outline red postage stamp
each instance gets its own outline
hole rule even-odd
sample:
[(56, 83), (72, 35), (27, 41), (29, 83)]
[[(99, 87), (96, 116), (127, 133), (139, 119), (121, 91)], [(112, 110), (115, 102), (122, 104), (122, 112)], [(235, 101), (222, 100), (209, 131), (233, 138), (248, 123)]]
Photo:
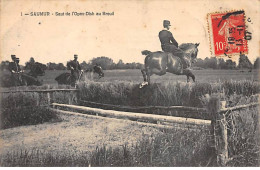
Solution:
[(208, 14), (208, 19), (209, 29), (211, 48), (212, 55), (219, 56), (225, 55), (226, 56), (233, 55), (241, 53), (248, 53), (247, 41), (246, 36), (245, 15), (244, 10), (229, 12), (222, 13), (218, 13)]

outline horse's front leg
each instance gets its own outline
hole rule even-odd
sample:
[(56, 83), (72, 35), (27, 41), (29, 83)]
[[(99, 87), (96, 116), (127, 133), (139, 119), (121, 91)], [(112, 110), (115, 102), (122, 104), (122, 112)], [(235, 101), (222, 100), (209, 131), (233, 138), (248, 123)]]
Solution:
[(194, 83), (195, 81), (195, 76), (191, 71), (190, 69), (186, 69), (184, 70), (183, 71), (183, 75), (184, 73), (187, 77), (187, 82), (191, 81), (190, 80), (189, 76), (190, 77), (191, 77)]

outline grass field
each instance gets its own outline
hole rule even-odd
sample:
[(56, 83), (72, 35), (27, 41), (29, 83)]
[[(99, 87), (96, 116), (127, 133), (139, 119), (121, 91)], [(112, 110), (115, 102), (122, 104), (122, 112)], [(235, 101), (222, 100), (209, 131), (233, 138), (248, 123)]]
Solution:
[[(241, 70), (194, 70), (193, 72), (196, 77), (196, 81), (199, 82), (221, 82), (227, 80), (258, 80), (259, 78), (258, 71), (256, 70), (251, 71), (253, 72), (248, 72), (248, 70), (244, 70), (244, 72), (241, 72)], [(105, 77), (98, 80), (96, 78), (96, 81), (103, 82), (124, 81), (130, 81), (134, 82), (139, 83), (143, 81), (143, 78), (140, 70), (105, 70), (104, 73), (105, 73)], [(182, 82), (186, 82), (186, 76), (182, 75), (180, 76), (169, 73), (165, 74), (167, 75), (161, 76), (154, 75), (151, 77), (151, 81), (156, 83), (161, 82), (174, 82), (178, 81)], [(39, 77), (40, 81), (42, 79), (44, 84), (57, 84), (57, 82), (53, 79), (59, 75), (64, 72), (70, 72), (66, 70), (61, 70), (51, 71), (47, 70), (45, 76)], [(94, 78), (96, 77), (98, 76), (94, 76)]]
[[(74, 117), (62, 121), (57, 115), (43, 108), (36, 107), (40, 94), (22, 92), (2, 95), (0, 115), (2, 127), (0, 125), (0, 139), (4, 140), (4, 144), (0, 150), (0, 166), (216, 166), (214, 152), (210, 146), (211, 135), (203, 131), (194, 132), (189, 130), (185, 133), (181, 131), (155, 131), (134, 126), (129, 127), (125, 122), (105, 122), (101, 120), (78, 120)], [(260, 91), (260, 87), (258, 79), (258, 73), (255, 69), (251, 72), (236, 70), (194, 70), (197, 82), (192, 84), (186, 83), (186, 76), (180, 76), (169, 74), (151, 77), (152, 85), (139, 90), (139, 83), (143, 81), (140, 70), (106, 70), (104, 78), (79, 83), (80, 98), (90, 101), (110, 104), (135, 106), (152, 105), (182, 105), (198, 107), (204, 107), (208, 105), (208, 100), (211, 95), (216, 95), (227, 102), (227, 107), (231, 107), (258, 101), (257, 95)], [(259, 166), (259, 150), (258, 109), (249, 108), (238, 113), (234, 111), (228, 118), (229, 125), (229, 144), (228, 148), (231, 159), (227, 166)], [(60, 74), (67, 71), (46, 71), (45, 76), (39, 77), (43, 82), (44, 86), (19, 87), (19, 89), (28, 89), (63, 88), (62, 86), (58, 86), (54, 79)], [(54, 93), (54, 102), (67, 103), (71, 94)], [(46, 100), (41, 100), (40, 104), (46, 104)], [(68, 85), (63, 87), (70, 88)]]

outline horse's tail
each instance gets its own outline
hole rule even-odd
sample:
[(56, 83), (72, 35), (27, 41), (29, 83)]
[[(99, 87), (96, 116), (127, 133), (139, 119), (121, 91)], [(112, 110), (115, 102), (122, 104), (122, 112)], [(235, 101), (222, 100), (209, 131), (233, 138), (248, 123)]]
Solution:
[(142, 53), (142, 55), (146, 55), (146, 56), (151, 54), (152, 52), (148, 50), (144, 50), (140, 53)]

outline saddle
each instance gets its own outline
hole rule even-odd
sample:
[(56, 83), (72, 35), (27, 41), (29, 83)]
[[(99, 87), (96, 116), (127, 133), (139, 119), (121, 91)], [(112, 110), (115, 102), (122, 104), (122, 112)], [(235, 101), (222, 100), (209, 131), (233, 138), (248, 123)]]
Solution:
[(181, 64), (182, 64), (182, 68), (185, 69), (189, 67), (190, 67), (190, 66), (184, 58), (182, 57), (177, 56), (172, 54), (173, 53), (167, 52), (167, 63), (170, 63), (171, 62), (170, 58), (173, 57), (177, 57)]

